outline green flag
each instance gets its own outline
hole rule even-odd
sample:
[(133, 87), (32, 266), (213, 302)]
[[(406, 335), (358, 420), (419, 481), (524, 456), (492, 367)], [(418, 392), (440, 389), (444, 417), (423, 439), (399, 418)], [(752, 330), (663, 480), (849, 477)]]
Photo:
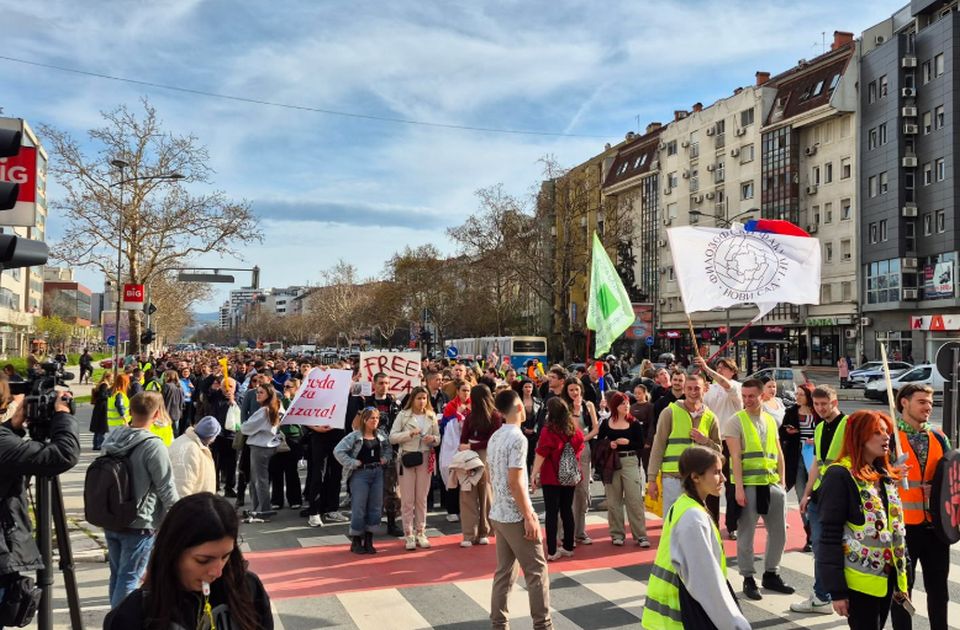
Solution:
[(608, 352), (611, 345), (636, 319), (629, 296), (614, 266), (596, 233), (594, 233), (592, 251), (591, 274), (591, 282), (586, 321), (588, 329), (596, 331), (596, 352), (594, 356), (599, 356)]

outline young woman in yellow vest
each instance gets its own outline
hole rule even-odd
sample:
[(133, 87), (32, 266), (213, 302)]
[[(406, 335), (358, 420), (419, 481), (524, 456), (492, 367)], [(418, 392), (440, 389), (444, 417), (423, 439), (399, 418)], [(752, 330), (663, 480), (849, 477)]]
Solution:
[[(950, 565), (950, 546), (938, 538), (933, 529), (933, 517), (930, 511), (930, 491), (933, 478), (941, 459), (951, 448), (950, 441), (941, 430), (933, 427), (928, 423), (933, 407), (933, 389), (926, 385), (910, 383), (901, 388), (896, 395), (896, 406), (901, 415), (895, 439), (900, 441), (901, 452), (906, 455), (906, 472), (908, 487), (898, 486), (904, 512), (905, 536), (909, 559), (907, 569), (910, 594), (916, 578), (916, 565), (921, 564), (931, 630), (946, 630), (948, 626), (947, 611), (950, 596), (948, 590), (948, 576)], [(894, 605), (891, 612), (894, 630), (908, 630), (912, 627), (910, 616), (902, 607)]]
[(824, 585), (831, 595), (834, 612), (847, 618), (850, 628), (876, 630), (884, 628), (891, 605), (891, 597), (903, 602), (907, 589), (907, 566), (904, 515), (896, 483), (898, 475), (889, 464), (890, 438), (894, 430), (890, 417), (875, 411), (858, 411), (847, 418), (843, 444), (838, 461), (828, 467), (819, 490), (818, 500), (822, 530), (816, 561)]
[(650, 574), (642, 621), (642, 627), (652, 630), (715, 629), (747, 629), (751, 626), (740, 610), (733, 592), (726, 578), (726, 560), (719, 531), (704, 502), (708, 496), (719, 497), (724, 490), (721, 455), (716, 451), (700, 446), (691, 446), (684, 451), (678, 461), (684, 491), (666, 513), (656, 558)]
[(124, 373), (119, 373), (113, 382), (113, 384), (107, 404), (107, 418), (108, 432), (111, 432), (120, 427), (127, 425), (130, 419), (130, 403), (127, 394), (127, 390), (129, 386), (129, 376)]

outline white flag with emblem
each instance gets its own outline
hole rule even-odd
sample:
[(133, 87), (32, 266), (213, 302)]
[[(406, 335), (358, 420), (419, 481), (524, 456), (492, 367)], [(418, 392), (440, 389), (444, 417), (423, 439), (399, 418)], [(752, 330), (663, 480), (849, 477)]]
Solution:
[(667, 232), (674, 263), (674, 269), (687, 313), (730, 307), (738, 304), (754, 303), (760, 311), (754, 322), (767, 314), (779, 303), (818, 304), (820, 299), (821, 269), (820, 241), (816, 238), (747, 231), (738, 222), (729, 229), (690, 227), (670, 228)]

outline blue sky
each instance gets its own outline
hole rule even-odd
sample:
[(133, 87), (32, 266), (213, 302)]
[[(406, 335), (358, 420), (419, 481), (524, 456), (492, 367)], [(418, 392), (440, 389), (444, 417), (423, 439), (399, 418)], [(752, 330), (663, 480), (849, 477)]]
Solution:
[[(754, 80), (755, 70), (781, 71), (821, 52), (821, 32), (830, 43), (834, 29), (860, 32), (904, 5), (903, 1), (718, 2), (436, 1), (399, 2), (291, 0), (268, 3), (239, 0), (99, 0), (0, 0), (0, 11), (7, 26), (1, 54), (25, 60), (204, 91), (360, 114), (456, 125), (572, 134), (567, 137), (478, 132), (383, 122), (237, 102), (112, 81), (0, 60), (0, 102), (5, 114), (66, 129), (79, 138), (100, 123), (99, 112), (148, 96), (170, 131), (196, 134), (210, 151), (214, 185), (236, 199), (248, 199), (260, 218), (264, 242), (243, 251), (237, 261), (197, 260), (195, 264), (261, 267), (263, 286), (315, 283), (339, 258), (354, 263), (365, 277), (381, 274), (384, 262), (398, 249), (429, 243), (452, 252), (445, 228), (462, 222), (476, 207), (474, 190), (499, 183), (516, 195), (530, 195), (540, 177), (539, 157), (553, 153), (567, 167), (581, 162), (649, 121), (670, 121), (673, 111), (700, 101), (707, 105)], [(96, 291), (103, 278), (90, 270), (78, 270), (79, 279)], [(50, 241), (62, 234), (63, 222), (53, 214), (48, 223)], [(229, 289), (218, 288), (214, 299), (199, 310), (214, 310)], [(60, 188), (52, 181), (48, 195), (56, 197)]]

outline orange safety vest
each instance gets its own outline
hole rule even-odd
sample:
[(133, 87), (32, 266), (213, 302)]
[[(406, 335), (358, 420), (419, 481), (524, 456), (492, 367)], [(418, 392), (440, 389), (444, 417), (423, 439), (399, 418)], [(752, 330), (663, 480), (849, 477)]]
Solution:
[(908, 525), (915, 525), (933, 521), (925, 501), (921, 483), (932, 483), (937, 466), (944, 453), (940, 440), (934, 435), (932, 430), (927, 430), (928, 448), (928, 455), (925, 469), (921, 470), (919, 461), (904, 431), (898, 431), (899, 438), (902, 452), (907, 455), (906, 465), (909, 466), (907, 474), (908, 488), (898, 487), (904, 513), (904, 522)]

